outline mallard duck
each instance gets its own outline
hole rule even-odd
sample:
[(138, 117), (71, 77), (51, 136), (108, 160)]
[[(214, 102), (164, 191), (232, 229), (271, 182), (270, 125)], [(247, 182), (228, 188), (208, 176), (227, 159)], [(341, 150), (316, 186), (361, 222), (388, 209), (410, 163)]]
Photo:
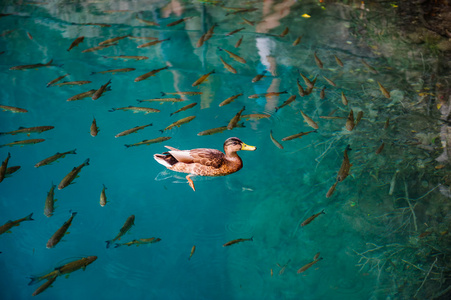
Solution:
[(238, 156), (237, 151), (242, 150), (255, 151), (256, 147), (247, 145), (238, 138), (234, 137), (230, 137), (224, 143), (224, 153), (215, 149), (202, 148), (187, 150), (181, 150), (168, 146), (164, 146), (171, 150), (160, 154), (154, 154), (154, 159), (159, 163), (171, 170), (185, 173), (189, 173), (186, 177), (191, 188), (195, 191), (194, 184), (190, 176), (194, 175), (207, 176), (224, 176), (236, 172), (242, 168), (243, 164), (241, 158)]

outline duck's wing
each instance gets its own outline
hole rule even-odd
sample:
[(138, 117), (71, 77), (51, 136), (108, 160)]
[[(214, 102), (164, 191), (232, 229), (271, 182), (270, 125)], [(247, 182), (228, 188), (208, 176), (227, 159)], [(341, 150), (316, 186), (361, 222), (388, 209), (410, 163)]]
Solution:
[(181, 151), (179, 149), (169, 146), (163, 146), (165, 147), (169, 149), (169, 150), (176, 151)]
[(218, 168), (223, 164), (225, 159), (225, 155), (221, 151), (214, 149), (198, 148), (200, 149), (184, 150), (185, 151), (179, 150), (173, 151), (169, 151), (170, 154), (180, 162), (185, 163), (198, 163), (206, 166), (210, 166)]

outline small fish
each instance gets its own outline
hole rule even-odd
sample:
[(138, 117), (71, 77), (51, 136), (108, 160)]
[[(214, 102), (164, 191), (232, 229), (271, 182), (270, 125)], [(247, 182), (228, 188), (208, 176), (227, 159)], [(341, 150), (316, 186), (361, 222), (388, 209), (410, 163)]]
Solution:
[(82, 53), (92, 52), (100, 50), (113, 46), (117, 45), (117, 43), (112, 43), (110, 44), (106, 44), (102, 45), (89, 48), (82, 51)]
[(189, 260), (190, 260), (194, 253), (196, 249), (196, 248), (195, 244), (191, 249), (190, 255), (188, 259)]
[(237, 98), (243, 95), (243, 93), (238, 93), (240, 94), (234, 95), (226, 99), (219, 104), (220, 107), (224, 106), (232, 102)]
[(0, 226), (0, 235), (5, 233), (9, 231), (12, 227), (17, 226), (19, 226), (21, 222), (25, 221), (29, 221), (34, 220), (32, 217), (33, 213), (32, 213), (27, 216), (23, 218), (13, 221), (11, 221), (11, 220), (5, 223), (4, 225)]
[(236, 33), (245, 29), (245, 27), (244, 27), (237, 29), (230, 32), (224, 35), (226, 36), (230, 36)]
[(47, 250), (48, 249), (53, 248), (59, 243), (62, 238), (66, 233), (68, 229), (71, 225), (73, 219), (77, 213), (76, 212), (72, 212), (71, 217), (56, 231), (48, 241), (46, 245)]
[(264, 71), (260, 74), (258, 74), (252, 79), (252, 83), (258, 82), (259, 81), (263, 78), (265, 77), (265, 73), (267, 72), (266, 70)]
[(390, 123), (390, 118), (387, 118), (385, 124), (384, 125), (384, 129), (387, 129), (389, 127)]
[(7, 158), (3, 161), (1, 166), (0, 169), (0, 182), (2, 182), (6, 176), (6, 171), (8, 167), (7, 167), (9, 160), (11, 156), (10, 153), (8, 153)]
[(303, 136), (307, 135), (314, 132), (317, 132), (317, 130), (311, 130), (313, 131), (304, 132), (300, 132), (300, 133), (288, 136), (282, 139), (281, 141), (287, 141), (302, 137)]
[(52, 185), (47, 195), (44, 208), (44, 214), (46, 217), (50, 217), (53, 215), (54, 209), (54, 202), (56, 201), (54, 198), (54, 190), (56, 186), (52, 182)]
[(311, 127), (315, 129), (318, 129), (319, 127), (317, 123), (315, 122), (301, 110), (302, 111), (300, 111), (303, 117), (305, 122)]
[(288, 93), (288, 91), (285, 91), (281, 92), (271, 92), (259, 94), (254, 94), (249, 96), (248, 98), (251, 99), (255, 99), (261, 97), (270, 97), (279, 96), (279, 95)]
[(176, 95), (187, 96), (191, 96), (200, 95), (204, 93), (202, 92), (197, 92), (187, 91), (185, 92), (173, 92), (169, 93), (161, 92), (162, 96), (169, 95)]
[(106, 205), (107, 201), (107, 199), (105, 191), (107, 189), (105, 185), (103, 183), (103, 188), (100, 195), (100, 202), (99, 202), (101, 207), (104, 207)]
[(126, 36), (121, 36), (113, 38), (108, 39), (99, 43), (98, 45), (101, 46), (106, 44), (110, 44), (116, 42), (125, 38), (129, 37), (129, 35), (124, 35)]
[(191, 122), (192, 120), (196, 118), (196, 116), (190, 116), (181, 119), (175, 122), (174, 122), (164, 129), (159, 131), (162, 132), (162, 133), (167, 130), (170, 130), (175, 127), (179, 127), (184, 124)]
[(344, 65), (342, 61), (335, 55), (334, 56), (336, 62), (340, 67), (344, 67)]
[(326, 87), (322, 87), (324, 88), (320, 91), (320, 99), (325, 99), (325, 91)]
[(227, 127), (228, 130), (232, 130), (237, 124), (240, 119), (242, 113), (245, 109), (244, 105), (243, 107), (229, 122), (227, 126)]
[(390, 92), (383, 86), (378, 82), (377, 82), (382, 93), (386, 98), (390, 98), (391, 96), (390, 97)]
[(215, 70), (214, 69), (208, 73), (203, 75), (192, 84), (193, 87), (198, 85), (204, 82), (211, 74), (215, 73)]
[(318, 213), (311, 216), (302, 222), (300, 226), (304, 226), (309, 224), (310, 223), (320, 215), (325, 213), (324, 208), (322, 211)]
[(73, 48), (79, 45), (80, 43), (84, 41), (84, 36), (79, 36), (81, 37), (78, 37), (72, 42), (70, 46), (67, 50), (68, 51), (69, 51)]
[(177, 20), (166, 25), (166, 27), (171, 27), (179, 24), (188, 20), (192, 18), (193, 17), (184, 17), (184, 18)]
[(108, 87), (111, 82), (111, 78), (106, 84), (102, 85), (99, 89), (95, 91), (91, 98), (93, 99), (91, 100), (96, 100), (101, 97), (103, 93), (107, 90)]
[(324, 76), (322, 77), (331, 85), (335, 87), (336, 87), (336, 84), (331, 80)]
[(69, 75), (70, 74), (66, 74), (64, 75), (63, 75), (53, 80), (48, 83), (47, 82), (47, 87), (50, 87), (51, 86), (62, 79)]
[(151, 71), (135, 78), (134, 82), (138, 82), (146, 79), (150, 77), (155, 75), (157, 73), (161, 71), (169, 68), (169, 66), (165, 66), (167, 67), (164, 67), (157, 69)]
[(93, 81), (65, 81), (61, 83), (54, 84), (54, 86), (68, 86), (83, 85), (91, 83)]
[(298, 38), (295, 38), (297, 39), (293, 42), (292, 46), (296, 46), (300, 43), (303, 36), (301, 35), (302, 36), (298, 36)]
[(349, 114), (347, 118), (347, 120), (345, 126), (348, 131), (352, 131), (353, 130), (355, 126), (353, 110), (351, 109)]
[(9, 134), (13, 135), (23, 133), (27, 133), (25, 134), (29, 135), (32, 133), (41, 133), (49, 130), (54, 129), (54, 126), (38, 126), (34, 127), (29, 127), (27, 128), (23, 127), (19, 127), (19, 129), (13, 131), (5, 132), (0, 132), (0, 136), (3, 135)]
[(11, 166), (13, 167), (8, 167), (6, 170), (5, 177), (9, 177), (7, 176), (11, 175), (16, 172), (22, 167), (20, 166)]
[(320, 116), (320, 118), (325, 119), (330, 119), (328, 120), (333, 119), (346, 119), (347, 117), (331, 116)]
[(297, 79), (297, 82), (298, 92), (301, 98), (302, 97), (303, 97), (307, 95), (306, 91), (303, 88), (299, 81), (299, 79)]
[(270, 272), (271, 277), (273, 277), (273, 269), (271, 267)]
[(244, 37), (245, 36), (241, 36), (241, 37), (236, 43), (234, 46), (236, 48), (238, 48), (241, 44)]
[(141, 22), (151, 26), (159, 26), (161, 25), (155, 22), (143, 19), (138, 17), (138, 15), (135, 15), (135, 19), (139, 20)]
[(313, 260), (317, 260), (320, 256), (320, 252), (319, 252), (317, 253), (316, 253), (313, 259)]
[(289, 30), (288, 26), (287, 28), (286, 26), (285, 28), (281, 34), (280, 33), (279, 37), (284, 37), (288, 34)]
[(135, 217), (136, 216), (132, 215), (130, 216), (129, 216), (124, 224), (120, 230), (120, 231), (118, 234), (114, 239), (106, 241), (107, 244), (106, 247), (109, 248), (111, 244), (117, 240), (118, 240), (125, 234), (129, 231), (134, 224)]
[(35, 296), (43, 292), (52, 285), (55, 280), (56, 280), (57, 276), (55, 274), (55, 276), (48, 278), (46, 282), (39, 287), (33, 292), (32, 296)]
[(111, 58), (117, 60), (115, 59), (132, 60), (145, 60), (149, 58), (150, 57), (144, 56), (134, 56), (124, 55), (120, 55), (118, 56), (102, 56), (105, 58)]
[(251, 26), (254, 26), (255, 24), (255, 22), (250, 21), (242, 17), (241, 18), (244, 22), (245, 23)]
[[(199, 132), (197, 135), (200, 136), (208, 135), (212, 135), (218, 133), (220, 133), (226, 130), (227, 130), (227, 126), (224, 126), (220, 127), (214, 128)], [(239, 123), (235, 126), (238, 127), (245, 127), (244, 124), (245, 123)]]
[(298, 269), (297, 273), (300, 274), (298, 273), (302, 273), (304, 272), (315, 264), (319, 261), (323, 259), (323, 257), (322, 259), (321, 257), (305, 265), (299, 269)]
[(152, 123), (149, 124), (140, 126), (137, 126), (133, 128), (126, 130), (115, 135), (115, 139), (116, 138), (127, 135), (133, 133), (134, 133), (149, 126), (152, 126)]
[(104, 71), (96, 72), (92, 72), (91, 75), (98, 74), (105, 74), (109, 73), (114, 74), (124, 72), (128, 72), (136, 70), (135, 68), (123, 68), (119, 69), (113, 69)]
[(153, 238), (139, 239), (137, 240), (135, 239), (130, 242), (122, 243), (123, 244), (115, 243), (115, 248), (117, 248), (121, 246), (130, 246), (135, 245), (137, 246), (145, 244), (150, 244), (155, 243), (161, 241), (161, 239), (159, 238), (151, 237)]
[(151, 113), (157, 113), (161, 111), (157, 109), (144, 107), (128, 106), (129, 107), (113, 108), (110, 110), (108, 111), (112, 112), (118, 110), (129, 111), (133, 111), (134, 113), (143, 112), (146, 114)]
[(71, 23), (75, 25), (92, 26), (107, 27), (111, 27), (111, 25), (110, 24), (102, 23), (97, 23), (89, 22), (87, 23), (78, 23), (80, 24), (73, 23)]
[(383, 141), (382, 143), (378, 148), (375, 153), (376, 153), (376, 155), (380, 154), (382, 151), (385, 145), (385, 144)]
[(364, 60), (362, 58), (361, 60), (362, 64), (366, 67), (374, 74), (378, 74), (377, 70), (376, 70)]
[(242, 13), (255, 11), (258, 9), (256, 8), (241, 8), (234, 11), (235, 12), (230, 12), (226, 13), (226, 16), (231, 15), (240, 14)]
[(348, 105), (348, 101), (346, 96), (345, 95), (343, 91), (342, 90), (341, 97), (343, 105)]
[(198, 104), (196, 103), (193, 103), (189, 104), (185, 106), (170, 114), (170, 116), (171, 116), (182, 111), (188, 110), (188, 109), (192, 108)]
[(90, 97), (98, 90), (93, 89), (76, 95), (75, 95), (67, 99), (66, 101), (74, 101), (83, 99), (89, 97)]
[(347, 152), (351, 150), (350, 145), (347, 145), (346, 150), (345, 148), (344, 154), (343, 161), (337, 176), (337, 182), (342, 182), (349, 174), (350, 168), (352, 165), (351, 163), (350, 165), (349, 158)]
[(359, 111), (356, 118), (355, 122), (355, 126), (357, 126), (360, 122), (362, 118), (364, 113), (362, 112), (364, 111)]
[(166, 41), (170, 40), (170, 38), (168, 38), (166, 39), (153, 41), (142, 44), (137, 46), (137, 48), (142, 48), (152, 46), (163, 42)]
[(323, 64), (322, 62), (318, 57), (315, 51), (314, 53), (314, 58), (317, 65), (320, 69), (323, 69)]
[(243, 115), (241, 116), (240, 120), (243, 119), (254, 119), (259, 120), (257, 119), (268, 118), (272, 116), (268, 114), (264, 114), (256, 113), (255, 114), (251, 114)]
[(229, 64), (225, 62), (222, 58), (223, 57), (219, 57), (219, 58), (223, 64), (225, 69), (232, 73), (236, 74), (237, 72), (235, 68), (234, 68)]
[(96, 123), (96, 119), (94, 117), (90, 128), (90, 133), (92, 137), (98, 136), (97, 135), (99, 130)]
[(275, 144), (274, 145), (280, 149), (283, 149), (283, 147), (278, 141), (277, 142), (273, 136), (273, 133), (271, 129), (270, 132), (270, 137), (271, 141)]
[(317, 77), (315, 77), (314, 81), (310, 81), (306, 76), (304, 76), (301, 72), (300, 75), (303, 79), (307, 87), (307, 88), (312, 89), (313, 89)]
[(286, 268), (291, 261), (291, 259), (289, 259), (286, 264), (282, 266), (278, 264), (276, 265), (280, 268), (281, 268), (278, 275), (280, 276), (284, 274)]
[(280, 109), (288, 105), (294, 101), (295, 101), (296, 97), (296, 95), (291, 95), (287, 100), (283, 102), (280, 106), (276, 107), (275, 108), (276, 113), (279, 109)]
[(327, 193), (326, 194), (326, 198), (327, 198), (331, 197), (335, 190), (338, 183), (338, 179), (329, 189)]
[(77, 167), (75, 167), (63, 178), (58, 186), (59, 191), (60, 190), (68, 186), (73, 183), (72, 181), (76, 178), (79, 173), (84, 166), (88, 166), (89, 164), (89, 159), (90, 158), (86, 159), (84, 163), (83, 163)]
[(46, 139), (30, 139), (26, 140), (16, 141), (6, 144), (2, 145), (0, 145), (0, 149), (2, 147), (11, 146), (9, 147), (19, 145), (21, 146), (31, 144), (35, 144), (46, 141), (44, 140)]
[(206, 33), (201, 36), (196, 44), (196, 48), (198, 48), (202, 46), (206, 40), (205, 41), (206, 35)]
[(241, 238), (230, 241), (224, 244), (223, 247), (229, 246), (237, 243), (248, 241), (253, 241), (253, 237), (249, 238)]
[(52, 66), (53, 59), (52, 59), (47, 63), (40, 63), (28, 65), (21, 65), (12, 67), (8, 70), (19, 70), (32, 69), (36, 69), (42, 67), (47, 67)]
[(37, 163), (34, 167), (36, 167), (36, 168), (50, 164), (60, 158), (64, 158), (67, 154), (76, 154), (76, 149), (62, 153), (57, 152), (57, 153)]
[(145, 145), (149, 145), (155, 143), (159, 143), (171, 139), (171, 137), (160, 137), (158, 138), (146, 140), (141, 141), (143, 142), (137, 142), (139, 143), (125, 145), (127, 148), (136, 146)]
[(224, 51), (233, 59), (238, 62), (243, 63), (241, 64), (246, 64), (246, 60), (239, 56), (227, 50), (220, 47), (217, 48), (221, 51)]

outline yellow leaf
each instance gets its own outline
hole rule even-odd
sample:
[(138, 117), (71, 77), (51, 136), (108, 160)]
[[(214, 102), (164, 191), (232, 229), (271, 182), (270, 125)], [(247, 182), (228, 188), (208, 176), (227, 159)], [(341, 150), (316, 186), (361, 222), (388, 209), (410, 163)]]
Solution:
[(311, 16), (307, 14), (303, 14), (302, 17), (305, 18), (310, 18)]

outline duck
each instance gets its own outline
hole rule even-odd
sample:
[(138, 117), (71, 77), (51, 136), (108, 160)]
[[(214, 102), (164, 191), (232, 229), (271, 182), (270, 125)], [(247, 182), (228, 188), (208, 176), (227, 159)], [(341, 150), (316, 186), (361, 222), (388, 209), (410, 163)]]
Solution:
[(204, 148), (200, 148), (188, 150), (180, 150), (170, 146), (164, 146), (170, 150), (159, 154), (154, 154), (154, 159), (159, 163), (169, 169), (177, 172), (188, 173), (186, 177), (191, 188), (195, 191), (194, 183), (190, 177), (195, 175), (204, 176), (225, 176), (239, 171), (243, 166), (242, 159), (238, 156), (237, 152), (241, 150), (252, 151), (256, 150), (256, 146), (251, 146), (246, 144), (236, 137), (230, 137), (223, 144), (224, 153), (216, 149)]

